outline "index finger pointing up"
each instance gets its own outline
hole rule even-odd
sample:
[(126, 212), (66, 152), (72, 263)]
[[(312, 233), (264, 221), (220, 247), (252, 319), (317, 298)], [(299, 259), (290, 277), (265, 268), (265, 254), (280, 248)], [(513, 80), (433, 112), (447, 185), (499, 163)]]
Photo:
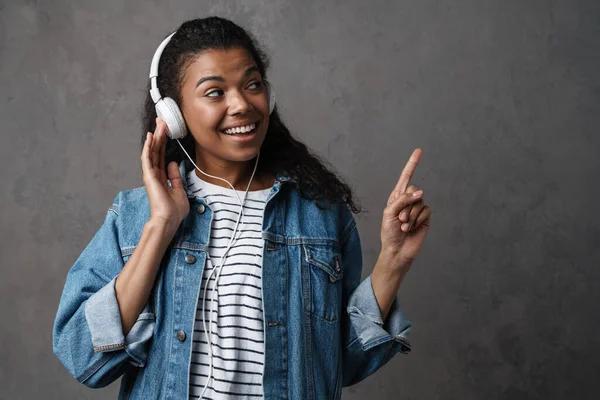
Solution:
[(404, 193), (407, 188), (418, 163), (422, 155), (423, 151), (419, 148), (414, 150), (409, 159), (401, 174), (398, 182), (394, 190), (399, 192), (397, 193)]

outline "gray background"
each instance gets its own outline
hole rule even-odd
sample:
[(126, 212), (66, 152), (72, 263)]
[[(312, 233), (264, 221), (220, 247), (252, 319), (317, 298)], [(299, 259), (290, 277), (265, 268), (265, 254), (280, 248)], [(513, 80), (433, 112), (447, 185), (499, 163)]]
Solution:
[(425, 152), (412, 182), (423, 189), (433, 212), (431, 231), (399, 294), (413, 325), (411, 355), (399, 355), (367, 380), (344, 390), (344, 399), (593, 399), (600, 390), (600, 279), (599, 177), (600, 73), (600, 3), (596, 0), (344, 1), (178, 2), (116, 1), (43, 2), (0, 0), (0, 116), (2, 136), (0, 262), (0, 393), (6, 399), (116, 399), (118, 384), (94, 391), (74, 381), (52, 353), (51, 330), (66, 272), (99, 227), (117, 191), (142, 186), (139, 158), (139, 114), (152, 55), (160, 40), (186, 19), (215, 14), (233, 19), (255, 33), (272, 56), (271, 80), (276, 86), (281, 113), (295, 134), (328, 160), (350, 181), (368, 212), (357, 218), (364, 247), (365, 276), (370, 272), (378, 254), (381, 211), (411, 151), (419, 146)]

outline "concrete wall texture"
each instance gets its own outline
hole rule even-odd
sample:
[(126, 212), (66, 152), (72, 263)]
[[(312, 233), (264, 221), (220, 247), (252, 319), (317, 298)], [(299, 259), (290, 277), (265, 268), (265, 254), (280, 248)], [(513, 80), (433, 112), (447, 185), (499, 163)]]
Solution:
[(600, 148), (600, 6), (598, 0), (326, 1), (118, 1), (32, 1), (0, 0), (0, 102), (2, 179), (0, 246), (0, 399), (115, 399), (119, 383), (95, 391), (76, 382), (52, 354), (51, 329), (67, 271), (101, 224), (116, 192), (142, 185), (139, 156), (140, 110), (152, 54), (160, 40), (185, 20), (213, 14), (229, 18), (254, 32), (272, 56), (271, 81), (276, 85), (281, 113), (295, 134), (334, 165), (353, 186), (367, 212), (358, 216), (367, 275), (377, 259), (382, 209), (410, 153), (419, 146), (425, 152), (412, 183), (424, 189), (426, 202), (433, 209), (432, 226), (418, 259), (399, 290), (405, 310), (414, 324), (411, 355), (398, 355), (374, 375), (344, 391), (344, 399), (596, 399), (600, 390), (600, 196), (598, 155)]

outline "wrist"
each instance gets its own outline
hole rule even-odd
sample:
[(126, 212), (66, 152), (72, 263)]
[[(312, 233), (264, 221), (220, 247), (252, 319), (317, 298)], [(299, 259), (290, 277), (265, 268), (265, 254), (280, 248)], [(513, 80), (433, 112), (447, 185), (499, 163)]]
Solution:
[(414, 260), (410, 260), (406, 259), (399, 255), (397, 251), (382, 248), (378, 258), (377, 264), (381, 264), (384, 269), (398, 273), (403, 271), (404, 273), (410, 269)]
[(145, 223), (144, 230), (150, 231), (154, 237), (154, 235), (161, 237), (165, 241), (170, 242), (179, 227), (170, 222), (160, 218), (151, 218)]
[(398, 264), (396, 260), (385, 252), (381, 252), (371, 275), (371, 282), (374, 293), (381, 312), (382, 320), (385, 323), (388, 314), (406, 274), (410, 268), (410, 264)]

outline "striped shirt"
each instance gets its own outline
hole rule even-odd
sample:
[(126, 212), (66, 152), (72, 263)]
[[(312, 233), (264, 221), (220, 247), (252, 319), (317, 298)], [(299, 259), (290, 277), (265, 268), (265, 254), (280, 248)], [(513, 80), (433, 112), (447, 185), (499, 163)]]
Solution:
[[(261, 235), (264, 208), (270, 189), (248, 192), (243, 208), (244, 212), (237, 229), (236, 238), (227, 255), (218, 283), (212, 315), (212, 337), (213, 364), (212, 379), (202, 399), (263, 399), (262, 381), (264, 362), (264, 343), (262, 289), (262, 258), (264, 241)], [(206, 325), (209, 330), (209, 317), (218, 269), (209, 277), (215, 265), (220, 265), (222, 256), (230, 242), (240, 210), (239, 201), (233, 190), (209, 183), (200, 179), (192, 169), (187, 176), (189, 184), (188, 191), (195, 196), (204, 198), (214, 213), (207, 260), (204, 269), (194, 328), (189, 381), (190, 399), (197, 399), (204, 389), (209, 373), (209, 352), (202, 317), (203, 312)], [(242, 200), (246, 191), (237, 191)], [(207, 282), (206, 302), (203, 304)]]

